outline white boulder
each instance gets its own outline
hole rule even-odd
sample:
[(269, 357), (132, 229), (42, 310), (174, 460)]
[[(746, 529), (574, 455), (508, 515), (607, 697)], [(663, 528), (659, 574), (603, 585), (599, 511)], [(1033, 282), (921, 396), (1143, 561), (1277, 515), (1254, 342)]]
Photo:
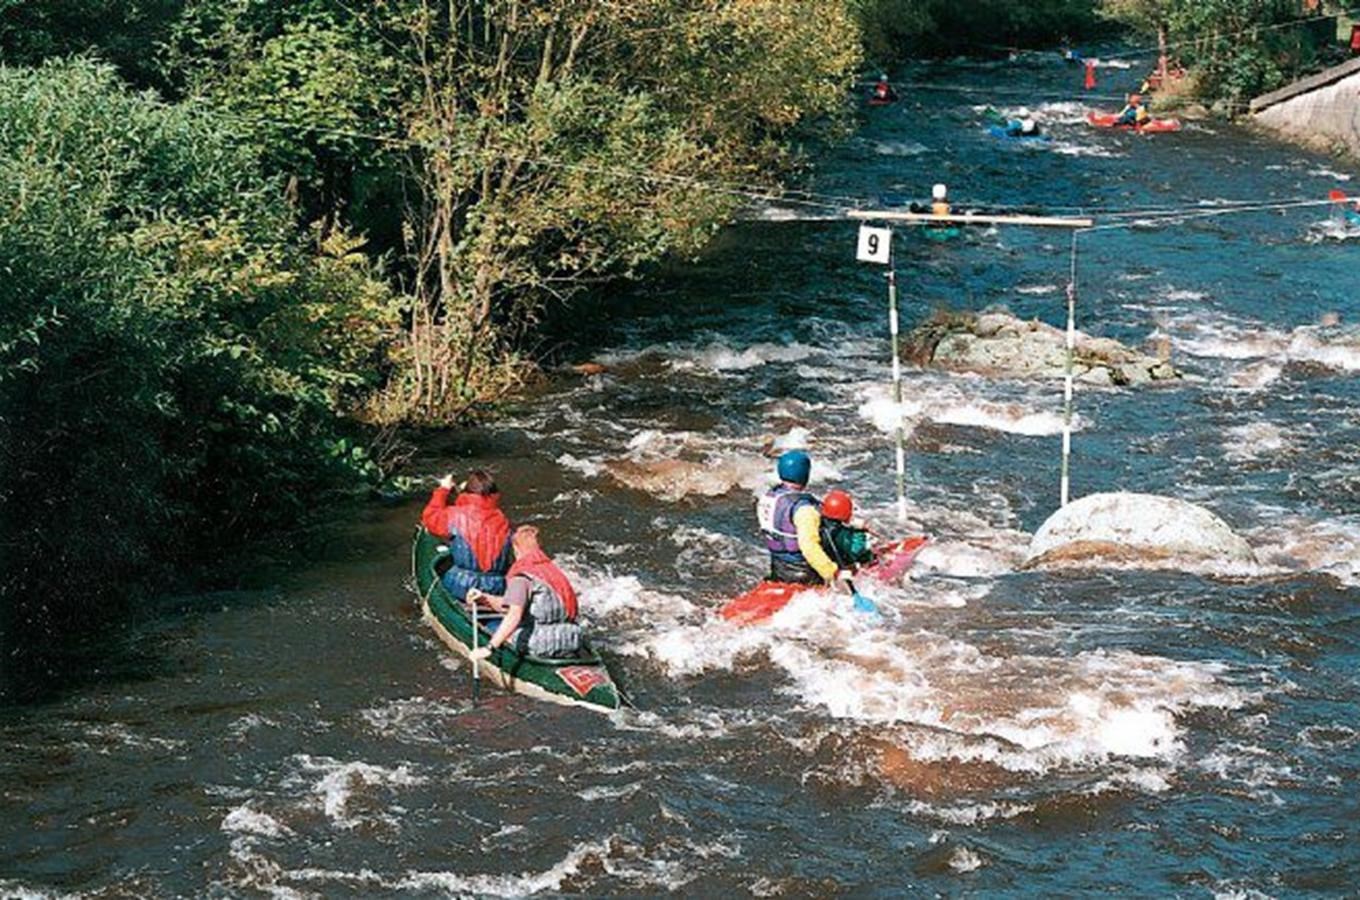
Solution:
[(1031, 539), (1024, 567), (1092, 567), (1112, 564), (1139, 568), (1182, 569), (1223, 574), (1244, 574), (1258, 565), (1252, 547), (1215, 514), (1191, 503), (1166, 496), (1125, 492), (1094, 494), (1073, 502), (1053, 514)]

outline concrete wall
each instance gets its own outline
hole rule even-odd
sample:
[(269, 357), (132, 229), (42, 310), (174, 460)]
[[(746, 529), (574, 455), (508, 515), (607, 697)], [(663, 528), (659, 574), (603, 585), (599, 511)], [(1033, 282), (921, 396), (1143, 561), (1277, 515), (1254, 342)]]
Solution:
[(1324, 151), (1342, 147), (1360, 159), (1360, 59), (1343, 65), (1256, 100), (1252, 104), (1253, 119), (1262, 126), (1287, 138)]

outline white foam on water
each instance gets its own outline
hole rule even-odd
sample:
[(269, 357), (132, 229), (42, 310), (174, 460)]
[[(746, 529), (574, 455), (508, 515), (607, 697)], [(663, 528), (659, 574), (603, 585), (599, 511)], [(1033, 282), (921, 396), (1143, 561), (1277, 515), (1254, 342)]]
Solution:
[(964, 846), (958, 846), (952, 851), (948, 863), (951, 870), (961, 874), (973, 871), (983, 866), (983, 860), (979, 855), (969, 848)]
[[(411, 744), (442, 745), (447, 744), (451, 720), (464, 712), (463, 708), (444, 701), (420, 696), (391, 700), (362, 711), (360, 717), (367, 727), (380, 736)], [(452, 655), (442, 653), (440, 658)]]
[(1244, 425), (1231, 427), (1225, 430), (1224, 437), (1225, 458), (1231, 461), (1238, 462), (1277, 458), (1293, 451), (1294, 445), (1291, 435), (1278, 425), (1263, 421), (1256, 421)]
[(884, 140), (882, 141), (874, 141), (872, 147), (875, 153), (886, 156), (905, 157), (916, 156), (930, 152), (930, 148), (920, 143), (908, 140)]
[(309, 883), (339, 883), (373, 892), (435, 892), (453, 896), (519, 897), (562, 891), (569, 878), (580, 875), (594, 880), (599, 870), (633, 890), (674, 891), (694, 880), (703, 870), (695, 862), (716, 857), (733, 858), (739, 854), (739, 844), (725, 836), (709, 842), (684, 841), (666, 845), (659, 856), (617, 834), (602, 839), (578, 843), (559, 861), (544, 871), (509, 875), (471, 874), (443, 871), (412, 871), (387, 875), (368, 869), (345, 871), (315, 868), (294, 869), (281, 873), (281, 880)]
[(1057, 285), (1053, 284), (1039, 284), (1037, 285), (1026, 285), (1015, 288), (1016, 293), (1023, 295), (1036, 296), (1050, 295), (1056, 293), (1059, 289)]
[(1331, 217), (1327, 219), (1315, 222), (1309, 228), (1308, 242), (1316, 244), (1325, 241), (1348, 241), (1353, 239), (1360, 238), (1360, 225), (1354, 224), (1348, 219), (1335, 217)]
[(747, 371), (770, 363), (797, 362), (806, 359), (813, 354), (814, 348), (795, 343), (785, 344), (761, 343), (738, 349), (723, 342), (716, 342), (706, 346), (677, 352), (669, 364), (676, 370), (706, 370), (717, 372)]
[(1218, 316), (1193, 315), (1180, 320), (1169, 336), (1178, 348), (1192, 356), (1231, 360), (1268, 360), (1278, 365), (1291, 362), (1316, 364), (1323, 367), (1346, 372), (1360, 371), (1360, 332), (1353, 328), (1327, 328), (1311, 325), (1300, 326), (1286, 333), (1260, 324)]
[(564, 468), (576, 471), (589, 477), (594, 477), (600, 474), (602, 468), (599, 462), (578, 458), (570, 454), (563, 453), (556, 459), (556, 463)]
[[(884, 433), (893, 434), (903, 420), (911, 431), (913, 420), (925, 420), (941, 424), (969, 427), (1025, 436), (1043, 436), (1060, 434), (1064, 426), (1061, 412), (1036, 409), (1026, 403), (986, 400), (970, 394), (952, 384), (917, 379), (911, 382), (900, 406), (893, 401), (890, 388), (880, 385), (861, 387), (863, 400), (858, 410), (859, 415)], [(1073, 429), (1080, 430), (1086, 423), (1080, 417), (1074, 417)]]
[(1360, 586), (1360, 515), (1328, 519), (1312, 519), (1284, 509), (1262, 508), (1257, 520), (1269, 523), (1245, 534), (1262, 561), (1284, 572), (1312, 572), (1329, 575), (1348, 586)]
[[(784, 691), (837, 719), (860, 723), (928, 726), (930, 737), (908, 739), (914, 759), (948, 758), (992, 763), (1012, 771), (1042, 773), (1061, 766), (1101, 764), (1119, 758), (1175, 761), (1183, 751), (1178, 715), (1198, 707), (1238, 708), (1248, 700), (1246, 693), (1220, 682), (1221, 667), (1208, 663), (1184, 662), (1128, 652), (1091, 651), (1071, 657), (995, 654), (912, 623), (920, 617), (901, 613), (901, 622), (874, 621), (852, 610), (847, 599), (806, 590), (764, 623), (743, 627), (711, 618), (701, 624), (683, 623), (642, 635), (639, 647), (672, 678), (684, 678), (718, 670), (738, 671), (764, 658), (783, 671), (789, 682)], [(897, 606), (893, 590), (885, 588), (874, 597), (890, 610)]]
[(1308, 171), (1308, 175), (1332, 179), (1336, 181), (1345, 182), (1352, 180), (1353, 176), (1350, 174), (1339, 172), (1324, 166), (1319, 166)]
[(1091, 143), (1077, 143), (1059, 142), (1053, 145), (1054, 152), (1065, 156), (1116, 159), (1126, 158), (1128, 154), (1108, 146)]
[(1010, 819), (1034, 810), (1035, 805), (1002, 801), (988, 801), (944, 806), (914, 799), (906, 803), (906, 809), (911, 815), (930, 818), (949, 825), (965, 827), (973, 827), (989, 821)]
[(1229, 376), (1229, 380), (1232, 387), (1245, 391), (1254, 392), (1262, 390), (1278, 381), (1283, 373), (1283, 365), (1264, 361), (1260, 361), (1246, 366)]
[(293, 756), (303, 776), (322, 774), (310, 787), (323, 813), (340, 828), (351, 828), (360, 823), (360, 818), (349, 813), (348, 807), (356, 791), (362, 791), (374, 788), (396, 788), (424, 784), (425, 778), (412, 774), (408, 765), (403, 764), (394, 768), (388, 768), (360, 761), (342, 762), (329, 757), (315, 757), (305, 754)]
[(588, 802), (608, 800), (626, 799), (633, 796), (643, 789), (644, 785), (642, 782), (634, 782), (622, 785), (600, 785), (587, 788), (577, 792), (576, 796)]
[(75, 900), (83, 895), (80, 894), (68, 894), (42, 888), (34, 888), (12, 879), (0, 878), (0, 896), (8, 900)]
[(1292, 784), (1295, 780), (1292, 768), (1275, 760), (1267, 750), (1258, 746), (1227, 742), (1197, 762), (1197, 768), (1228, 783), (1245, 788), (1250, 796), (1258, 802), (1274, 807), (1284, 806), (1284, 802), (1274, 789)]
[(220, 828), (225, 832), (275, 838), (292, 834), (292, 831), (268, 814), (253, 808), (247, 803), (232, 809), (224, 818)]

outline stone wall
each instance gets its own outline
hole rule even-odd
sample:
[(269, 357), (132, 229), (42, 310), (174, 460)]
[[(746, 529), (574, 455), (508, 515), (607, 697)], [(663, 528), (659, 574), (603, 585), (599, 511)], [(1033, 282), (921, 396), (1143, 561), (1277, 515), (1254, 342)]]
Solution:
[(1329, 151), (1343, 149), (1360, 159), (1360, 58), (1298, 82), (1280, 90), (1256, 99), (1251, 106), (1254, 121), (1283, 137), (1320, 150)]

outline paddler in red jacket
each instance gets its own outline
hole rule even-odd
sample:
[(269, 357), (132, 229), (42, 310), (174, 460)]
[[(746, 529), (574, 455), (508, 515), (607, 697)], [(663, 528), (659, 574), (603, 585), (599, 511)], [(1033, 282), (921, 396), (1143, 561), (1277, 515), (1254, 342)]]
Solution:
[(545, 553), (539, 544), (537, 528), (522, 525), (515, 532), (512, 540), (515, 560), (509, 571), (503, 596), (472, 588), (468, 593), (468, 600), (500, 613), (504, 616), (487, 644), (472, 652), (473, 659), (487, 659), (498, 647), (507, 646), (518, 653), (547, 658), (573, 657), (580, 648), (581, 632), (577, 623), (578, 603), (575, 591), (568, 578)]
[(504, 593), (506, 576), (512, 561), (510, 523), (500, 508), (501, 495), (491, 475), (480, 468), (469, 473), (460, 492), (450, 506), (449, 497), (454, 485), (452, 475), (445, 475), (422, 512), (421, 523), (430, 534), (448, 542), (452, 565), (443, 576), (443, 583), (455, 598), (463, 600), (471, 587), (497, 594)]

